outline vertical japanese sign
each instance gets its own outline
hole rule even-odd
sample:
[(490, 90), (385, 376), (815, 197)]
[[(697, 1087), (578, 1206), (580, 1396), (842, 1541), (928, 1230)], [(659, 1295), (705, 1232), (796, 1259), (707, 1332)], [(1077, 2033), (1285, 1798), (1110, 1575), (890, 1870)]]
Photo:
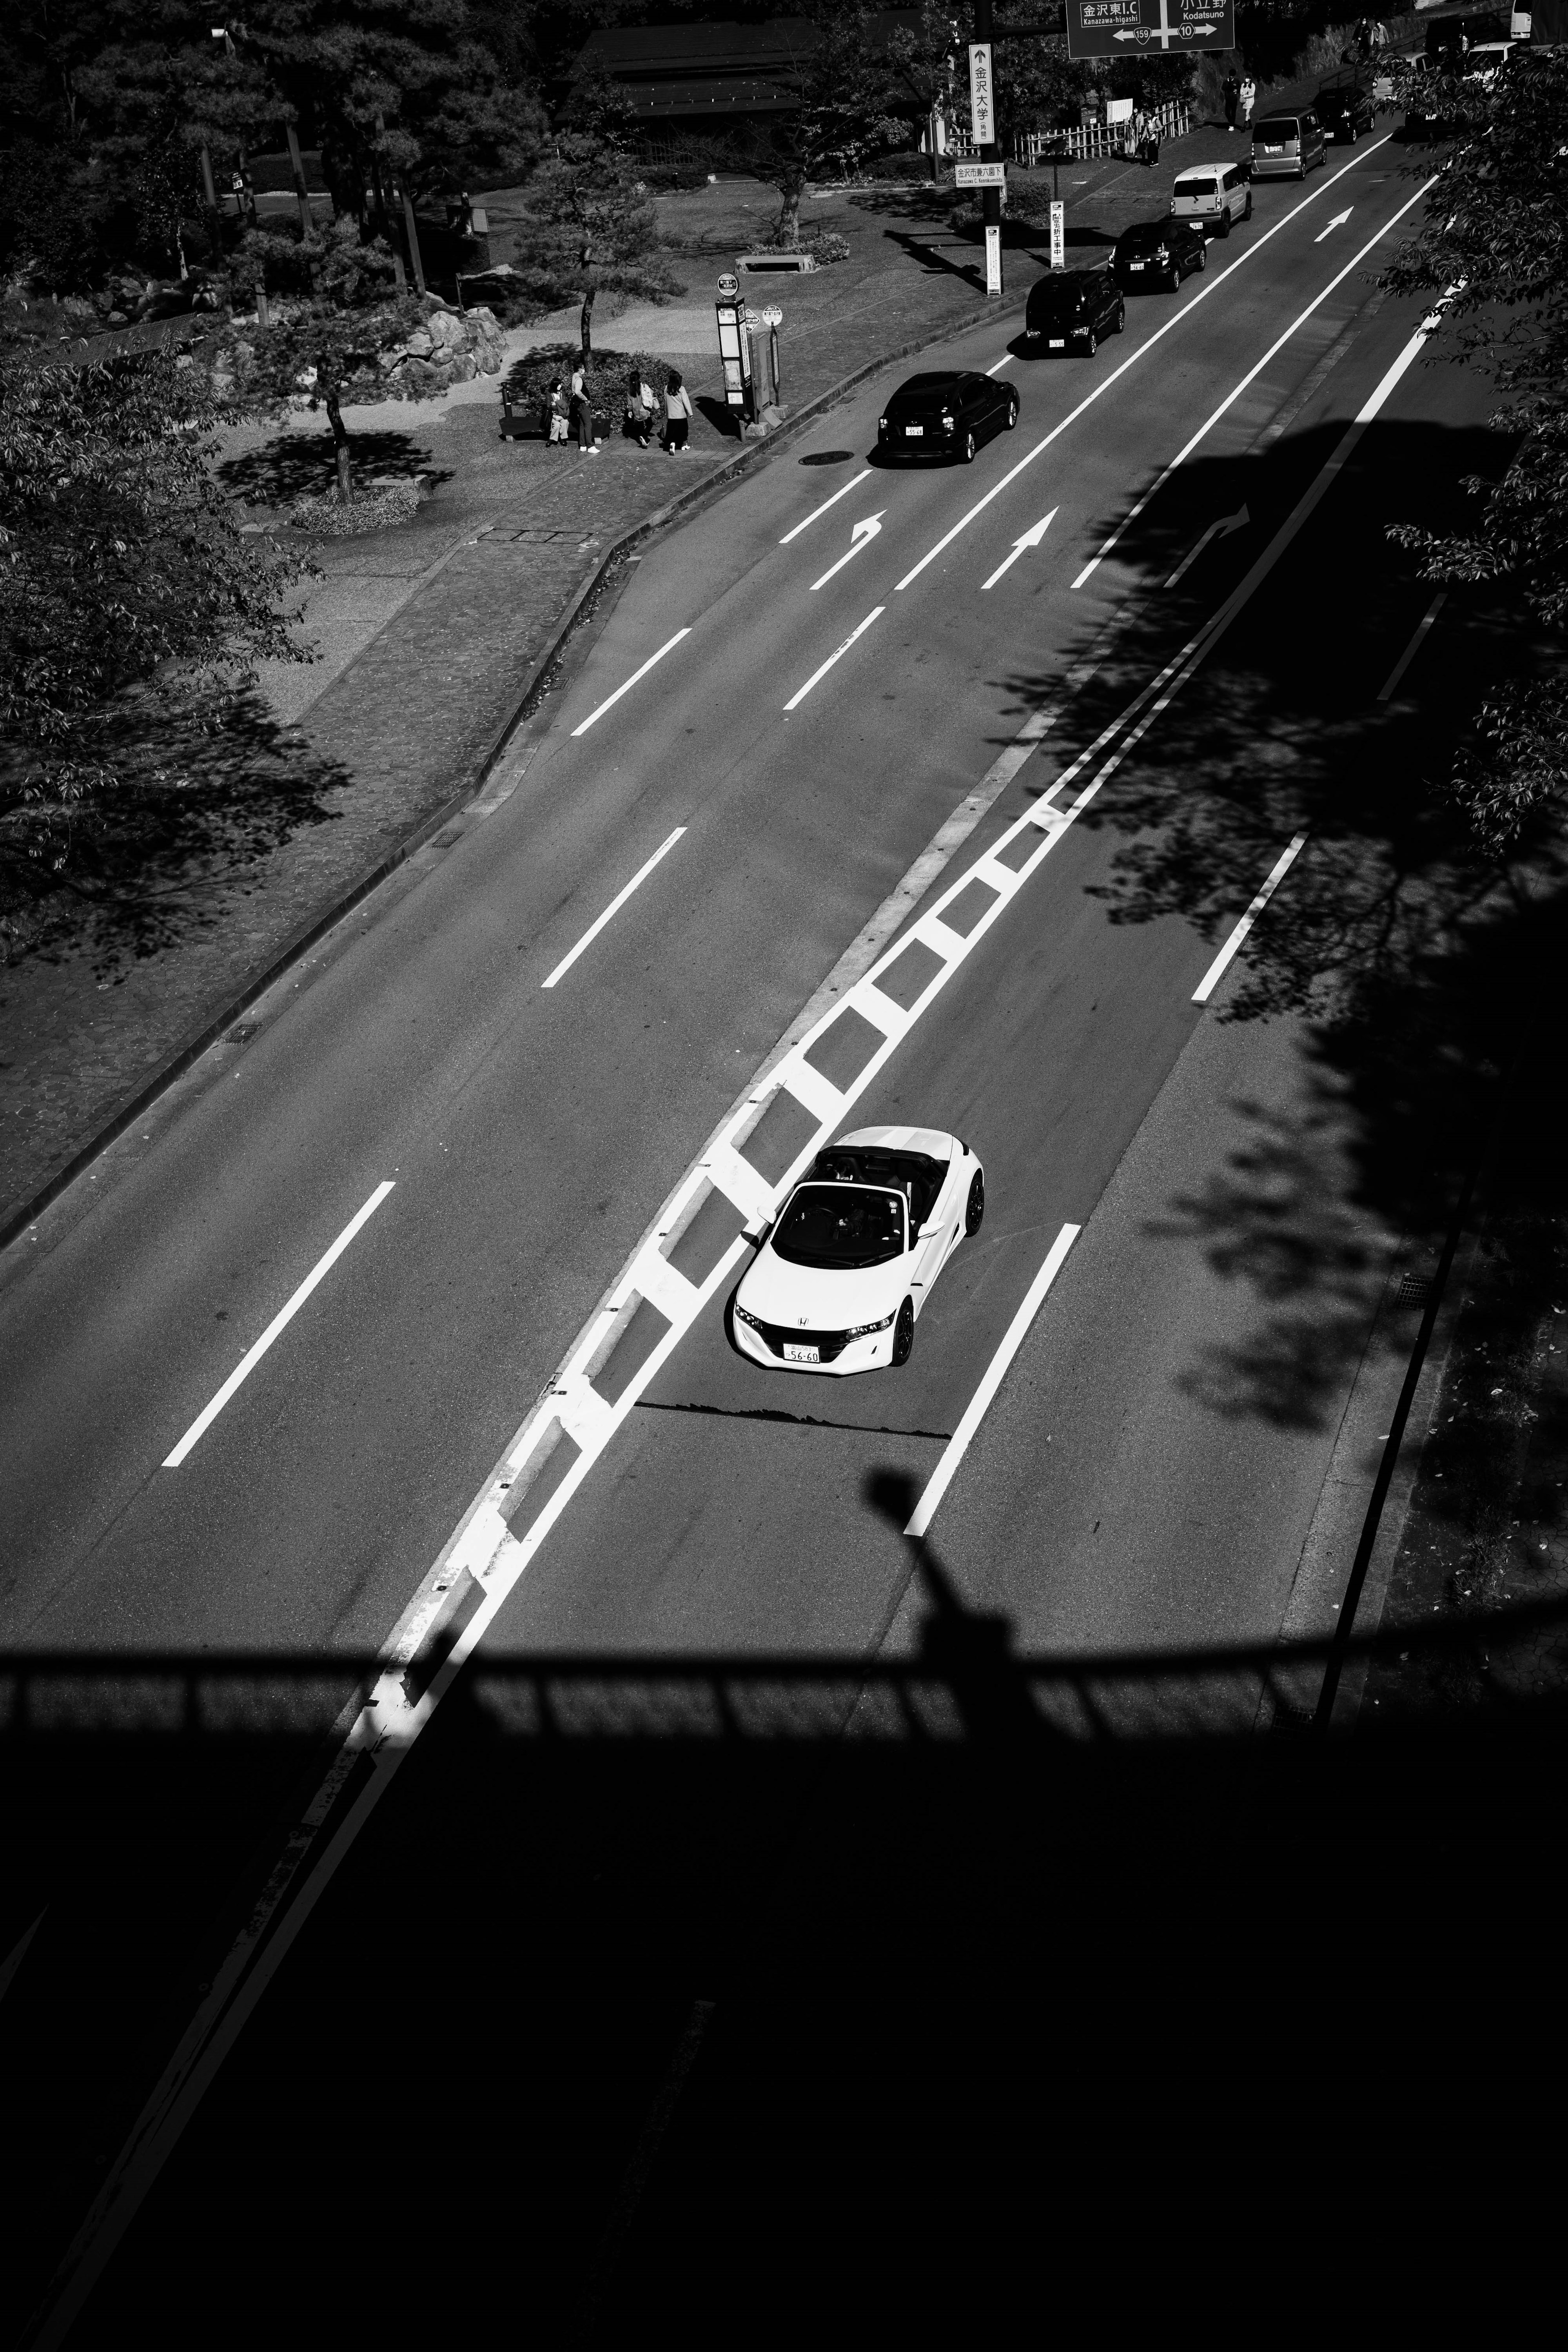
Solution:
[(984, 228), (986, 268), (986, 291), (988, 296), (1000, 296), (1003, 290), (1000, 225), (988, 225)]
[(1054, 271), (1065, 268), (1065, 205), (1059, 201), (1053, 201), (1049, 206), (1050, 249), (1050, 267)]
[(996, 135), (991, 44), (971, 44), (968, 50), (971, 96), (972, 138), (977, 149), (994, 145)]
[(1071, 58), (1132, 56), (1142, 50), (1163, 54), (1231, 49), (1237, 46), (1235, 0), (1064, 0), (1068, 55)]

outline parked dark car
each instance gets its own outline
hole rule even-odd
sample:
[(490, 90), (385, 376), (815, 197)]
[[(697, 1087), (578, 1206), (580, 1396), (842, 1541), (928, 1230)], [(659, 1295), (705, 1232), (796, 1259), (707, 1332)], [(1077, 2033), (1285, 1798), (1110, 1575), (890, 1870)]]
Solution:
[(1184, 277), (1206, 267), (1206, 238), (1201, 223), (1171, 217), (1159, 221), (1134, 224), (1117, 239), (1110, 264), (1116, 281), (1123, 289), (1157, 285), (1174, 291)]
[(947, 455), (972, 461), (980, 444), (995, 432), (1016, 425), (1021, 404), (1016, 388), (983, 374), (964, 371), (919, 373), (906, 380), (890, 397), (879, 421), (878, 447), (886, 454), (913, 456)]
[(1374, 129), (1376, 110), (1371, 88), (1348, 76), (1323, 83), (1318, 93), (1314, 108), (1326, 140), (1339, 143), (1355, 143), (1360, 136)]
[(1094, 352), (1106, 335), (1121, 332), (1125, 325), (1125, 297), (1108, 270), (1052, 272), (1037, 279), (1028, 293), (1025, 334), (1031, 347), (1053, 351)]

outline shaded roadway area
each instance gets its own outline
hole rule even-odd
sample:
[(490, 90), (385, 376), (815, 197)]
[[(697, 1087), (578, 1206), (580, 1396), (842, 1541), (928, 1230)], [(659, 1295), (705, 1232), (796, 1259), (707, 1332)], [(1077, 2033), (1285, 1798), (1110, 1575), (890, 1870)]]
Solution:
[[(906, 1559), (919, 1631), (911, 1658), (493, 1658), (460, 1681), (353, 1852), (189, 2129), (70, 2340), (92, 2347), (157, 2325), (164, 2342), (274, 2342), (281, 2307), (311, 2341), (355, 2328), (392, 2293), (400, 2325), (464, 2341), (483, 2328), (609, 2344), (678, 2317), (688, 2342), (774, 2341), (963, 2309), (983, 2331), (1021, 2294), (1047, 2227), (1073, 2285), (1133, 2230), (1139, 2258), (1116, 2295), (1137, 2308), (1169, 2296), (1168, 2259), (1242, 2285), (1253, 2262), (1272, 2268), (1280, 2205), (1329, 2193), (1347, 2101), (1376, 2114), (1380, 2211), (1407, 2272), (1427, 2258), (1467, 2130), (1517, 2128), (1523, 2090), (1452, 2046), (1459, 1987), (1507, 1979), (1547, 1927), (1559, 1704), (1351, 1741), (1248, 1732), (1262, 1686), (1309, 1696), (1321, 1651), (1058, 1660), (1020, 1653), (1006, 1620), (965, 1609), (935, 1547)], [(322, 1714), (319, 1660), (5, 1660), (8, 1723), (0, 1743), (10, 1817), (25, 1824), (5, 1925), (37, 1847), (66, 1840), (82, 1876), (47, 1913), (0, 2011), (9, 2080), (31, 2120), (9, 2200), (6, 2338), (128, 2119), (135, 2085), (118, 2070), (61, 2081), (75, 2021), (143, 1959), (114, 1933), (119, 1891), (178, 1881), (163, 1823), (199, 1784), (216, 1815), (268, 1776), (305, 1768)], [(1465, 2233), (1478, 2263), (1519, 2217), (1518, 2191)], [(1458, 1638), (1502, 1645), (1531, 1616), (1498, 1612)], [(866, 1498), (899, 1525), (911, 1497), (892, 1479)], [(1550, 2099), (1557, 2060), (1529, 2068), (1531, 2103)]]

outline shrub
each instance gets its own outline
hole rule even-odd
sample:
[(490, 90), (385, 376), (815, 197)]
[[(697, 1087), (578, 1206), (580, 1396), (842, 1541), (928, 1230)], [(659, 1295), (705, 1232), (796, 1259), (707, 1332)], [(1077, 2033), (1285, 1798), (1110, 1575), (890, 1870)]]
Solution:
[[(627, 378), (634, 368), (639, 369), (657, 395), (664, 390), (672, 364), (645, 353), (596, 351), (585, 373), (585, 389), (596, 419), (603, 423), (618, 421), (624, 409)], [(558, 374), (568, 387), (573, 369), (580, 363), (580, 352), (576, 343), (562, 343), (537, 349), (514, 364), (507, 379), (508, 388), (518, 405), (532, 403), (542, 408), (552, 379)]]

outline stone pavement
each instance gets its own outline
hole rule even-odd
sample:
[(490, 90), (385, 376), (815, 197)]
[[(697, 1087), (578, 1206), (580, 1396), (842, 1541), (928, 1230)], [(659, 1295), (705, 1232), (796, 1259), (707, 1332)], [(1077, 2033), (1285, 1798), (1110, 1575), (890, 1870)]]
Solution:
[[(292, 763), (317, 782), (319, 817), (253, 862), (196, 875), (168, 903), (169, 934), (154, 951), (134, 954), (98, 937), (0, 969), (0, 1220), (49, 1182), (185, 1044), (223, 1013), (289, 944), (479, 777), (562, 622), (612, 541), (738, 455), (722, 412), (716, 349), (699, 331), (712, 311), (700, 293), (776, 213), (777, 197), (752, 182), (661, 199), (661, 222), (692, 275), (687, 300), (597, 319), (595, 346), (678, 358), (698, 402), (689, 456), (675, 459), (610, 436), (598, 458), (499, 437), (499, 382), (484, 378), (434, 401), (349, 411), (362, 480), (423, 473), (431, 492), (411, 521), (367, 539), (325, 541), (305, 624), (321, 656), (311, 667), (273, 666), (262, 680), (265, 713)], [(949, 229), (952, 191), (896, 187), (814, 196), (805, 219), (848, 238), (850, 259), (801, 278), (752, 282), (784, 310), (784, 399), (795, 411), (864, 364), (942, 331), (984, 308), (978, 247)], [(327, 477), (331, 447), (321, 420), (299, 416), (282, 430), (237, 435), (224, 455), (223, 478), (262, 523)], [(1162, 200), (1169, 180), (1113, 162), (1063, 179), (1070, 220), (1093, 214), (1083, 258), (1136, 212)], [(1009, 244), (1005, 268), (1014, 295), (1045, 266), (1037, 248)], [(575, 332), (575, 312), (508, 337), (511, 352)], [(1165, 154), (1173, 169), (1199, 151), (1201, 134)]]

